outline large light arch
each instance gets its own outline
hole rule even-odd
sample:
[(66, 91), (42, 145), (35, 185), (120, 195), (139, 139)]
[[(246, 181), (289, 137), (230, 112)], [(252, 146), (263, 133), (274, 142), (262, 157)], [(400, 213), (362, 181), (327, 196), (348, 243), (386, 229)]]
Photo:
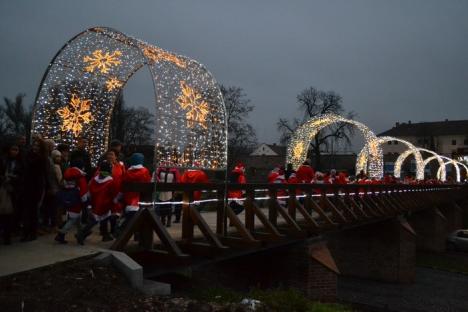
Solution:
[(332, 114), (325, 114), (309, 120), (298, 128), (294, 133), (288, 145), (287, 152), (287, 163), (291, 163), (296, 170), (301, 164), (305, 161), (311, 140), (320, 130), (332, 124), (342, 122), (350, 124), (356, 127), (361, 132), (365, 139), (369, 155), (369, 176), (375, 178), (381, 178), (383, 174), (382, 167), (382, 151), (378, 143), (376, 135), (365, 125), (359, 122), (336, 115)]
[[(421, 154), (416, 146), (409, 142), (405, 140), (399, 138), (388, 136), (377, 137), (379, 145), (385, 144), (390, 141), (397, 141), (406, 145), (408, 149), (407, 150), (414, 154), (416, 161), (416, 179), (420, 180), (424, 180), (424, 172), (423, 159)], [(368, 152), (368, 148), (367, 143), (359, 153), (357, 157), (358, 161), (356, 163), (356, 172), (359, 172), (367, 167)], [(400, 172), (394, 176), (400, 178)]]
[[(427, 164), (434, 159), (432, 157), (436, 158), (439, 164), (439, 167), (443, 167), (441, 174), (440, 180), (445, 182), (446, 177), (446, 173), (445, 169), (444, 162), (441, 156), (434, 152), (430, 150), (422, 148), (416, 148), (421, 156), (421, 152), (425, 152), (430, 154), (433, 155), (430, 160), (430, 161), (427, 161), (427, 159), (422, 162), (422, 173), (423, 171), (422, 179), (424, 179), (424, 170)], [(408, 156), (414, 154), (413, 150), (409, 149), (401, 153), (397, 159), (394, 166), (394, 174), (397, 178), (401, 176), (401, 169), (402, 165)]]
[(156, 110), (155, 119), (155, 165), (170, 162), (177, 166), (211, 169), (225, 169), (227, 159), (227, 132), (224, 102), (217, 84), (210, 72), (195, 60), (168, 52), (162, 49), (109, 28), (93, 27), (77, 35), (66, 43), (57, 53), (48, 67), (40, 84), (33, 111), (32, 131), (36, 134), (75, 146), (78, 137), (82, 136), (87, 138), (89, 142), (88, 148), (94, 165), (108, 146), (111, 113), (118, 94), (130, 77), (143, 66), (148, 66), (154, 84)]

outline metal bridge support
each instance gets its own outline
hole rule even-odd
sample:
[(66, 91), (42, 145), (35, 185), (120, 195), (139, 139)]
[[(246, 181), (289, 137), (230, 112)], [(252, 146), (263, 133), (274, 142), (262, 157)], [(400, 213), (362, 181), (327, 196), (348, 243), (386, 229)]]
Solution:
[(377, 280), (388, 282), (409, 283), (414, 282), (415, 272), (415, 232), (404, 218), (394, 218), (375, 223), (366, 225), (359, 227), (341, 231), (327, 235), (328, 242), (328, 246), (333, 257), (341, 274), (351, 276), (368, 279)]
[(438, 208), (434, 207), (434, 208), (420, 211), (413, 213), (408, 219), (417, 234), (416, 242), (418, 250), (423, 250), (437, 252), (443, 252), (445, 249), (445, 243), (448, 232), (448, 221), (446, 217)]

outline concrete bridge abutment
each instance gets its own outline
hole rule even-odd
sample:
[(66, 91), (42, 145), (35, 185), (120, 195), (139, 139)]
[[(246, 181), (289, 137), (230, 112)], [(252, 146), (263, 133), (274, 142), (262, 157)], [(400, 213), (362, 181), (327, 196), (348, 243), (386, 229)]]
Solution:
[[(412, 213), (408, 220), (411, 225), (417, 234), (416, 241), (417, 249), (422, 250), (436, 252), (445, 252), (447, 235), (449, 231), (449, 221), (439, 208), (436, 207)], [(453, 207), (447, 207), (446, 210), (448, 211), (453, 209)], [(456, 218), (455, 213), (452, 218)]]
[(387, 220), (354, 228), (327, 235), (327, 245), (340, 273), (344, 275), (387, 282), (404, 283), (410, 283), (414, 281), (415, 275), (415, 242), (416, 234), (405, 218), (393, 218)]

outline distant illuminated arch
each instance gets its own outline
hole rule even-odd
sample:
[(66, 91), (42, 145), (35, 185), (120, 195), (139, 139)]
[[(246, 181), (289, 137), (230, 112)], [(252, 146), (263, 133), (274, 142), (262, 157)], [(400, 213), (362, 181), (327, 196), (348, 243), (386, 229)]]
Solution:
[[(423, 160), (421, 164), (422, 170), (422, 176), (421, 180), (424, 179), (424, 170), (428, 163), (436, 158), (439, 164), (439, 168), (444, 168), (441, 171), (440, 181), (445, 181), (446, 177), (446, 172), (443, 160), (441, 156), (434, 152), (430, 150), (422, 148), (416, 148), (420, 156), (422, 151), (433, 155), (427, 159)], [(410, 149), (409, 149), (401, 153), (397, 159), (394, 166), (394, 173), (395, 177), (401, 177), (401, 169), (402, 165), (408, 156), (409, 156), (415, 153)]]
[(325, 114), (309, 120), (298, 128), (294, 133), (288, 145), (287, 152), (287, 163), (291, 163), (296, 170), (304, 161), (305, 161), (310, 144), (310, 142), (320, 130), (333, 124), (342, 122), (350, 124), (356, 127), (362, 134), (366, 142), (367, 150), (369, 156), (368, 167), (369, 176), (375, 178), (381, 178), (383, 175), (382, 156), (382, 149), (378, 143), (378, 139), (376, 136), (368, 127), (361, 123), (353, 120), (347, 119), (341, 116), (332, 114)]
[(463, 163), (459, 161), (456, 161), (457, 164), (461, 166), (465, 169), (465, 179), (468, 178), (468, 166)]
[(217, 83), (212, 75), (203, 65), (192, 59), (166, 51), (160, 48), (110, 28), (94, 27), (80, 33), (67, 42), (56, 54), (49, 65), (40, 84), (33, 111), (32, 134), (53, 139), (58, 143), (67, 143), (74, 149), (79, 137), (86, 137), (93, 166), (108, 147), (111, 114), (119, 94), (131, 76), (143, 67), (148, 67), (153, 83), (156, 109), (154, 141), (156, 166), (167, 163), (179, 167), (196, 167), (206, 169), (225, 169), (227, 164), (227, 137), (226, 114), (223, 98)]
[[(420, 180), (424, 180), (424, 172), (423, 159), (421, 154), (416, 146), (409, 142), (405, 140), (399, 138), (388, 136), (383, 136), (381, 137), (377, 137), (379, 145), (381, 145), (391, 141), (396, 141), (400, 142), (404, 144), (408, 147), (407, 151), (414, 155), (416, 162), (416, 179)], [(368, 148), (367, 143), (360, 152), (357, 157), (358, 161), (356, 163), (356, 172), (361, 172), (359, 171), (364, 170), (367, 165), (368, 153)], [(395, 177), (400, 177), (400, 170), (399, 168), (398, 173), (394, 173)], [(407, 155), (405, 158), (409, 156)]]
[(459, 162), (456, 161), (448, 157), (444, 156), (439, 156), (442, 158), (446, 161), (443, 166), (439, 166), (438, 173), (437, 171), (437, 176), (439, 179), (442, 170), (445, 170), (446, 166), (450, 164), (454, 166), (456, 173), (456, 182), (460, 182), (461, 181), (461, 177), (459, 165)]

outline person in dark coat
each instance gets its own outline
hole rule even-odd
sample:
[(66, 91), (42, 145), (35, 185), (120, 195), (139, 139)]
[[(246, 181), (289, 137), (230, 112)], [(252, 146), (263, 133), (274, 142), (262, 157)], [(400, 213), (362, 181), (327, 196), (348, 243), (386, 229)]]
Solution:
[(47, 147), (45, 143), (42, 139), (35, 139), (31, 149), (26, 156), (25, 170), (23, 188), (23, 210), (23, 231), (21, 241), (29, 241), (37, 239), (38, 217), (39, 209), (42, 204), (45, 194), (47, 179), (47, 168), (49, 160), (47, 153)]
[(10, 235), (12, 231), (19, 229), (21, 213), (21, 205), (20, 198), (22, 182), (24, 171), (24, 166), (23, 157), (21, 156), (19, 146), (16, 144), (8, 144), (5, 149), (5, 156), (0, 161), (0, 175), (3, 182), (3, 185), (8, 192), (10, 198), (13, 211), (12, 214), (6, 217), (4, 227), (5, 242), (7, 245), (10, 241)]
[(93, 175), (90, 155), (87, 151), (86, 149), (88, 144), (88, 140), (86, 138), (80, 137), (77, 142), (77, 146), (75, 150), (73, 150), (70, 154), (70, 162), (79, 162), (83, 164), (83, 171), (85, 171), (87, 178), (88, 182), (90, 180)]

